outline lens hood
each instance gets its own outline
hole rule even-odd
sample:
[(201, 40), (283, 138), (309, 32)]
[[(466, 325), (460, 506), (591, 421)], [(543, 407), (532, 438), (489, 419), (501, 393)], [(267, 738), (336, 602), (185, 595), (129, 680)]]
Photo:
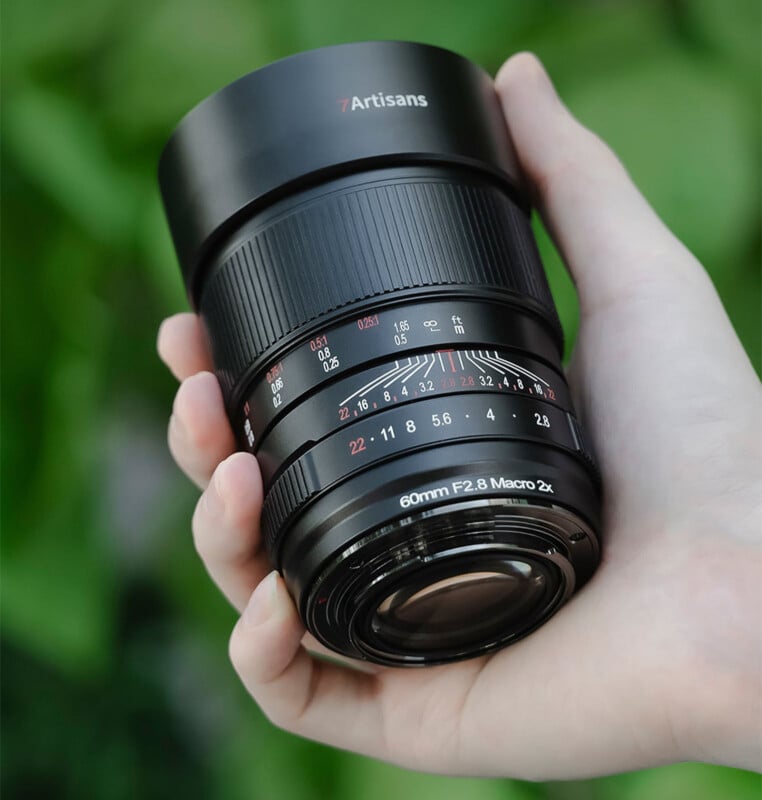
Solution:
[(482, 69), (458, 54), (433, 46), (393, 40), (338, 45), (294, 55), (249, 73), (204, 100), (185, 116), (167, 143), (159, 163), (159, 182), (174, 242), (192, 304), (197, 305), (199, 267), (221, 237), (261, 207), (304, 187), (382, 163), (386, 166), (418, 164), (459, 164), (485, 171), (515, 190), (518, 171), (491, 77)]

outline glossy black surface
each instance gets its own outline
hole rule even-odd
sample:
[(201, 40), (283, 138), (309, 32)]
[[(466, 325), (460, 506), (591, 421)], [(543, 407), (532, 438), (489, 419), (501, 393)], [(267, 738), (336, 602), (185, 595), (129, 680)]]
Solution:
[[(345, 44), (297, 54), (254, 71), (216, 92), (188, 113), (169, 140), (160, 160), (159, 179), (177, 252), (189, 287), (195, 285), (195, 274), (214, 242), (246, 213), (251, 214), (282, 195), (380, 163), (393, 164), (461, 163), (490, 173), (507, 184), (514, 182), (518, 173), (491, 78), (483, 69), (456, 54), (434, 46), (404, 42), (379, 41)], [(379, 103), (391, 94), (396, 104)], [(406, 101), (397, 106), (398, 95)], [(353, 98), (363, 101), (361, 109)]]

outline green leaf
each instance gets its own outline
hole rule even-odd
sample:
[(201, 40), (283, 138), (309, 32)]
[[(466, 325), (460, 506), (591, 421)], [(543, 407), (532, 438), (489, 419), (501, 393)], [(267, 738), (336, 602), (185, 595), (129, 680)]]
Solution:
[(596, 781), (597, 787), (602, 790), (600, 796), (603, 800), (675, 800), (717, 800), (722, 797), (734, 800), (758, 800), (762, 791), (762, 779), (759, 775), (745, 771), (699, 764), (682, 764), (603, 779)]
[[(67, 506), (41, 510), (44, 520), (24, 531), (25, 537), (13, 547), (3, 547), (3, 577), (0, 587), (3, 634), (37, 657), (69, 673), (80, 675), (98, 674), (111, 660), (113, 576), (109, 562), (99, 550), (91, 516), (87, 512), (88, 494), (80, 492)], [(39, 500), (44, 507), (48, 499), (43, 497)]]
[(391, 798), (414, 798), (418, 800), (537, 800), (536, 787), (516, 781), (493, 779), (454, 778), (413, 772), (372, 760), (356, 757), (343, 773), (344, 781), (342, 796), (354, 800), (387, 800)]
[(459, 0), (441, 0), (434, 5), (406, 0), (388, 0), (382, 3), (348, 3), (344, 0), (324, 0), (318, 4), (311, 0), (294, 0), (293, 5), (293, 21), (297, 49), (306, 49), (350, 41), (386, 39), (421, 41), (452, 49), (492, 69), (510, 54), (511, 50), (522, 48), (522, 35), (543, 17), (543, 9), (540, 3), (527, 3), (520, 0), (482, 0), (477, 9), (470, 7)]
[(16, 78), (21, 73), (31, 73), (33, 66), (53, 61), (59, 65), (65, 59), (84, 54), (96, 47), (105, 45), (118, 31), (119, 20), (116, 11), (121, 4), (118, 0), (78, 0), (74, 3), (56, 3), (49, 0), (9, 0), (3, 4), (3, 55), (4, 67), (9, 68)]
[(6, 100), (4, 114), (4, 131), (5, 143), (18, 165), (41, 190), (84, 229), (100, 240), (118, 243), (128, 238), (136, 205), (135, 182), (122, 172), (110, 155), (94, 117), (90, 112), (65, 95), (29, 87), (17, 90)]
[(218, 0), (212, 8), (206, 0), (166, 0), (160, 3), (138, 2), (125, 6), (123, 23), (131, 34), (115, 41), (105, 54), (97, 78), (101, 100), (99, 115), (105, 119), (116, 136), (129, 142), (152, 136), (162, 143), (184, 114), (209, 94), (276, 57), (269, 34), (271, 15), (258, 4), (241, 0)]
[(584, 84), (568, 88), (565, 99), (574, 112), (615, 149), (650, 203), (681, 240), (705, 263), (709, 271), (732, 270), (737, 256), (746, 250), (759, 218), (759, 174), (748, 102), (742, 88), (721, 71), (676, 51), (662, 54), (660, 58), (632, 64), (630, 69), (612, 73), (601, 73)]
[(759, 86), (761, 53), (760, 42), (762, 38), (762, 5), (756, 0), (732, 0), (732, 2), (719, 3), (715, 0), (692, 0), (683, 3), (684, 12), (699, 35), (702, 42), (707, 42), (716, 51), (739, 67), (752, 80)]

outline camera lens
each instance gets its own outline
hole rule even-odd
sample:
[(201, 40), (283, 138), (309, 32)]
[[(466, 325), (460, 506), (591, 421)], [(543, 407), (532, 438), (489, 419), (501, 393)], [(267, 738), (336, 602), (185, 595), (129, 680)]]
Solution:
[(599, 561), (599, 477), (575, 414), (561, 364), (562, 333), (529, 224), (529, 211), (490, 76), (466, 59), (436, 47), (402, 42), (371, 42), (336, 46), (293, 56), (251, 73), (209, 97), (189, 113), (169, 140), (160, 161), (159, 176), (167, 216), (192, 304), (204, 322), (226, 407), (241, 448), (257, 455), (266, 487), (261, 529), (269, 557), (283, 575), (309, 631), (335, 652), (388, 665), (426, 665), (475, 656), (514, 642), (542, 624), (589, 578)]

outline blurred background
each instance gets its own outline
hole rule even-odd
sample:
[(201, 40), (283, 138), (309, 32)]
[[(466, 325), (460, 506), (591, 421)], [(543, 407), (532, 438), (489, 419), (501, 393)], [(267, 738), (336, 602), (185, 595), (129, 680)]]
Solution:
[[(299, 740), (273, 728), (250, 701), (228, 665), (226, 647), (235, 616), (208, 580), (193, 551), (189, 527), (196, 492), (169, 461), (164, 429), (176, 384), (155, 356), (155, 329), (163, 316), (187, 307), (158, 196), (154, 171), (161, 146), (182, 114), (209, 93), (254, 68), (297, 51), (350, 40), (381, 38), (415, 39), (455, 49), (493, 72), (514, 51), (531, 48), (541, 56), (573, 112), (612, 144), (656, 209), (708, 268), (755, 366), (760, 368), (760, 7), (757, 0), (572, 1), (568, 0), (389, 0), (373, 3), (344, 0), (72, 0), (4, 0), (2, 14), (2, 788), (3, 798), (267, 798), (380, 800), (387, 797), (500, 799), (760, 800), (759, 778), (736, 770), (686, 765), (584, 782), (537, 785), (512, 781), (456, 780), (418, 775)], [(542, 229), (536, 229), (570, 343), (576, 327), (576, 304), (569, 280)]]

